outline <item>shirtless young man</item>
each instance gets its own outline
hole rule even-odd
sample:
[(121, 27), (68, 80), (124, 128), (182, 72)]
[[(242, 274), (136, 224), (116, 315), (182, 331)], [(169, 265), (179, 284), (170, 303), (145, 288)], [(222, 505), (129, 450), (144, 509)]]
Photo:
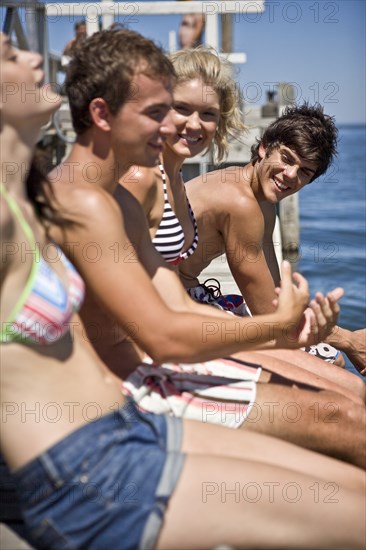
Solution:
[[(186, 184), (187, 194), (196, 217), (198, 227), (199, 241), (196, 253), (180, 266), (181, 280), (192, 296), (204, 293), (198, 278), (203, 269), (209, 265), (213, 259), (225, 253), (232, 274), (253, 315), (273, 311), (273, 301), (280, 278), (272, 237), (275, 221), (275, 205), (284, 198), (299, 191), (326, 171), (336, 152), (337, 131), (332, 118), (324, 114), (320, 106), (305, 105), (289, 108), (286, 113), (269, 126), (258, 144), (253, 146), (251, 162), (244, 167), (231, 167), (200, 176)], [(325, 341), (344, 352), (362, 374), (366, 374), (366, 339), (364, 330), (352, 332), (336, 325)]]
[[(119, 177), (133, 164), (155, 165), (165, 138), (172, 130), (168, 116), (172, 99), (167, 59), (164, 74), (158, 66), (147, 67), (152, 62), (144, 49), (140, 50), (142, 58), (150, 61), (142, 64), (143, 72), (136, 74), (133, 46), (136, 34), (129, 31), (117, 31), (109, 36), (99, 33), (90, 38), (72, 60), (66, 82), (77, 138), (69, 157), (49, 175), (60, 209), (71, 222), (61, 228), (53, 226), (50, 231), (51, 236), (71, 258), (84, 278), (86, 285), (86, 300), (80, 312), (86, 334), (103, 361), (119, 376), (124, 378), (140, 364), (146, 351), (156, 362), (179, 361), (191, 362), (206, 361), (247, 349), (262, 348), (270, 338), (267, 316), (256, 318), (256, 326), (261, 328), (261, 334), (253, 340), (245, 329), (253, 326), (253, 320), (229, 317), (224, 313), (196, 303), (188, 297), (175, 272), (171, 271), (152, 245), (143, 211), (135, 199), (121, 187), (124, 226), (120, 211), (110, 194), (115, 190)], [(294, 426), (279, 415), (275, 422), (264, 413), (261, 420), (252, 423), (251, 428), (272, 433), (358, 464), (363, 464), (362, 443), (365, 408), (356, 393), (362, 394), (356, 383), (349, 391), (332, 382), (281, 362), (259, 356), (266, 373), (251, 367), (244, 368), (252, 377), (247, 386), (252, 397), (243, 399), (246, 412), (250, 413), (248, 402), (264, 403), (296, 401), (302, 409), (301, 420)], [(314, 420), (311, 408), (315, 394), (324, 415), (327, 411), (323, 406), (330, 401), (337, 403), (336, 422), (331, 426)], [(320, 304), (313, 304), (321, 324), (336, 319), (336, 300), (327, 301), (320, 298)], [(271, 347), (299, 346), (302, 342), (314, 338), (303, 332), (291, 344), (281, 333)], [(130, 86), (112, 77), (121, 62), (129, 69)], [(314, 394), (307, 388), (291, 387), (294, 381), (326, 390)], [(151, 277), (158, 288), (163, 288), (169, 307), (161, 299), (151, 283)], [(241, 369), (231, 359), (221, 362), (221, 368)], [(245, 353), (241, 359), (257, 363), (256, 353)], [(220, 412), (207, 420), (221, 423)], [(274, 377), (270, 371), (286, 375), (290, 380)], [(199, 367), (209, 372), (213, 364), (203, 363)], [(245, 417), (239, 413), (236, 423), (242, 424)], [(151, 43), (140, 38), (145, 46), (151, 49)], [(258, 374), (263, 382), (254, 387)], [(289, 265), (283, 267), (289, 280)], [(324, 335), (320, 326), (317, 339)], [(119, 108), (114, 105), (114, 97), (119, 101)], [(117, 91), (113, 98), (112, 82)], [(350, 422), (349, 410), (355, 411)], [(125, 89), (125, 98), (118, 92)]]

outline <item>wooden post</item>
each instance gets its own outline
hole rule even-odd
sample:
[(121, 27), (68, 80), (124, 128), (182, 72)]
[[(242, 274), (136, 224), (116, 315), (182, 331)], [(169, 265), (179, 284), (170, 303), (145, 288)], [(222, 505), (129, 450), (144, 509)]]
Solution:
[(282, 245), (282, 250), (287, 253), (292, 252), (297, 252), (299, 248), (299, 198), (297, 193), (286, 198), (279, 203), (279, 213), (281, 229)]
[(228, 53), (232, 51), (232, 14), (221, 14), (221, 32), (222, 52)]

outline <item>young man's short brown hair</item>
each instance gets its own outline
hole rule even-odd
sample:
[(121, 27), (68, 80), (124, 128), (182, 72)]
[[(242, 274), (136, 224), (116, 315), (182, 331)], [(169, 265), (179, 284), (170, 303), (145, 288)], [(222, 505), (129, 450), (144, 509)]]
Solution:
[(173, 66), (162, 50), (152, 41), (133, 31), (122, 29), (120, 30), (106, 30), (95, 33), (87, 39), (76, 49), (68, 68), (65, 86), (69, 101), (74, 128), (77, 134), (83, 134), (92, 124), (89, 112), (89, 105), (92, 100), (99, 97), (106, 101), (112, 114), (115, 115), (121, 107), (134, 94), (131, 84), (134, 75), (141, 73), (153, 79), (161, 79), (174, 80)]

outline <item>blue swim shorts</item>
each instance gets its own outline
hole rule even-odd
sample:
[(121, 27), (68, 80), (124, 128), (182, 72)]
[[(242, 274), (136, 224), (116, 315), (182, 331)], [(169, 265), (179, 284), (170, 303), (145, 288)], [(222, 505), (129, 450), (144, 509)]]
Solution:
[(12, 474), (19, 494), (20, 504), (28, 530), (27, 539), (36, 549), (79, 549), (98, 550), (107, 549), (130, 550), (154, 548), (164, 519), (164, 513), (182, 471), (184, 456), (181, 451), (182, 431), (182, 421), (178, 418), (141, 413), (130, 400), (118, 410), (80, 428), (34, 460)]

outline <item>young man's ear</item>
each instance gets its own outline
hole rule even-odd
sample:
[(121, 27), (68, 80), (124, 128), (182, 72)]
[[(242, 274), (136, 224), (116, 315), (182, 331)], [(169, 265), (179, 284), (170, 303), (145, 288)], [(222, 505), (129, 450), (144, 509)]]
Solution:
[(266, 148), (262, 145), (264, 144), (260, 143), (258, 151), (258, 154), (261, 160), (264, 158), (265, 158), (266, 154)]
[(89, 113), (92, 120), (95, 125), (96, 126), (103, 131), (110, 131), (110, 119), (111, 115), (107, 102), (102, 98), (95, 98), (90, 102), (89, 109)]

